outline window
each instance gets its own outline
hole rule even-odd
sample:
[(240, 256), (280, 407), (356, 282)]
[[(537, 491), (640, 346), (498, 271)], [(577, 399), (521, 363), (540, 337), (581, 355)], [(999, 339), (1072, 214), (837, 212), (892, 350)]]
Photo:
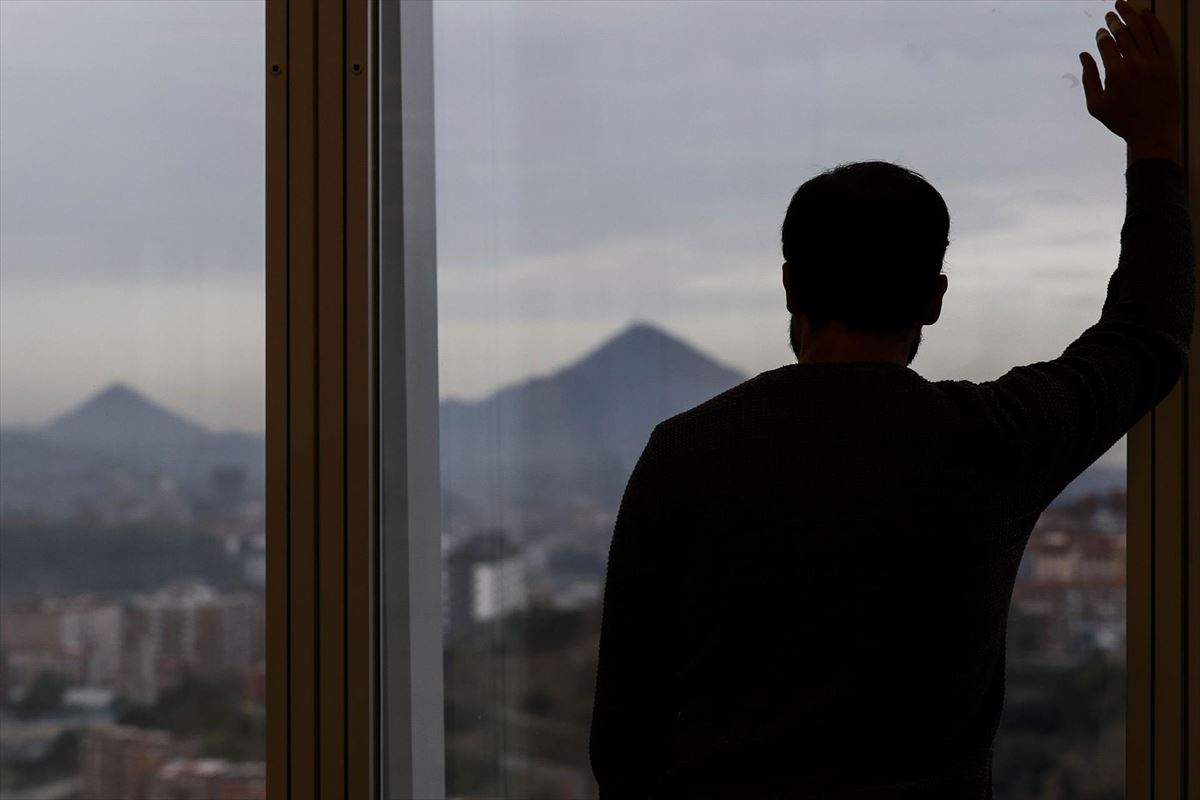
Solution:
[(0, 12), (0, 797), (265, 797), (264, 506), (264, 168), (264, 2), (5, 2)]
[[(643, 429), (721, 383), (789, 361), (777, 280), (777, 227), (794, 186), (831, 163), (876, 156), (919, 168), (944, 195), (952, 212), (948, 307), (913, 365), (925, 377), (989, 378), (1016, 364), (1054, 356), (1096, 316), (1115, 262), (1122, 211), (1123, 148), (1084, 114), (1075, 58), (1100, 24), (1104, 3), (748, 3), (732, 4), (267, 2), (267, 431), (269, 780), (274, 796), (556, 797), (592, 794), (585, 745), (603, 537)], [(1199, 742), (1194, 620), (1185, 613), (1200, 565), (1188, 541), (1187, 495), (1198, 490), (1186, 431), (1200, 409), (1193, 375), (1045, 514), (1023, 570), (1011, 640), (1010, 704), (999, 743), (997, 791), (1009, 797), (1182, 795)], [(647, 342), (663, 354), (637, 377), (656, 405), (631, 425), (588, 439), (560, 413), (564, 373), (596, 365), (595, 354), (635, 352)], [(1176, 0), (1153, 2), (1178, 45), (1183, 75), (1196, 62), (1200, 19)], [(679, 354), (708, 377), (675, 394), (664, 391)], [(598, 392), (586, 400), (610, 409), (614, 398)]]
[[(433, 9), (437, 239), (446, 786), (449, 797), (594, 797), (587, 743), (606, 556), (622, 488), (654, 424), (758, 373), (791, 362), (779, 276), (779, 224), (795, 186), (829, 165), (870, 158), (893, 160), (921, 172), (943, 193), (952, 213), (944, 319), (928, 330), (914, 369), (929, 379), (997, 377), (1013, 365), (1052, 358), (1098, 317), (1109, 275), (1115, 269), (1124, 210), (1124, 145), (1086, 115), (1076, 58), (1101, 23), (1106, 3), (897, 3), (633, 4), (575, 3), (437, 3)], [(1082, 797), (1112, 796), (1124, 787), (1125, 583), (1125, 442), (1087, 471), (1041, 518), (1031, 540), (1012, 605), (1007, 708), (997, 742), (995, 785), (998, 798), (1048, 798), (1069, 785)]]
[[(1123, 148), (1084, 113), (1074, 53), (1088, 46), (1108, 3), (707, 3), (183, 0), (168, 3), (0, 1), (0, 796), (75, 797), (278, 797), (594, 797), (586, 750), (603, 562), (616, 500), (652, 423), (746, 376), (790, 361), (778, 285), (778, 225), (792, 189), (837, 161), (883, 157), (923, 171), (952, 209), (948, 307), (912, 366), (925, 377), (989, 378), (1012, 365), (1053, 356), (1095, 317), (1116, 258), (1122, 205)], [(997, 751), (997, 797), (1184, 796), (1200, 757), (1197, 591), (1200, 559), (1186, 497), (1200, 491), (1189, 430), (1200, 430), (1200, 370), (1042, 515), (1014, 593), (1008, 703)], [(1200, 19), (1182, 0), (1149, 0), (1180, 47), (1181, 74), (1195, 82)], [(636, 385), (628, 391), (572, 396), (572, 378), (591, 371)], [(1199, 122), (1194, 102), (1186, 111), (1192, 194)]]

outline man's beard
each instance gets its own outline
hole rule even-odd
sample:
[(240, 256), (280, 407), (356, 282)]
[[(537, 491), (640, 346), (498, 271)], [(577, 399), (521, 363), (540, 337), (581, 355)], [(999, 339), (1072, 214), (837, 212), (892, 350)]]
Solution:
[[(801, 350), (801, 327), (798, 315), (790, 314), (789, 331), (789, 343), (795, 356), (799, 361)], [(923, 336), (923, 329), (919, 328), (916, 336), (912, 341), (907, 358), (906, 366), (911, 364), (917, 355)]]

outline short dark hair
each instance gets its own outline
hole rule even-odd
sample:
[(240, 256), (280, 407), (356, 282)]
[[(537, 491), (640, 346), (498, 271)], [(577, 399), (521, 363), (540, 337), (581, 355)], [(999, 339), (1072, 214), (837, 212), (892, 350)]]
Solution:
[(917, 172), (883, 160), (843, 163), (806, 181), (793, 195), (782, 226), (782, 250), (792, 272), (794, 312), (805, 312), (816, 327), (835, 319), (854, 329), (888, 332), (909, 329), (917, 320), (922, 306), (932, 296), (949, 242), (949, 213), (941, 194)]

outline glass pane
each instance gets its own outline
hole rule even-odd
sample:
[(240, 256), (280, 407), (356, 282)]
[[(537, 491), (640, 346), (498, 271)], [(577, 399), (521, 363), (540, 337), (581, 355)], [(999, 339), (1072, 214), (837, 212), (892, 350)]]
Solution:
[[(950, 209), (949, 288), (940, 321), (928, 329), (912, 369), (928, 380), (992, 380), (1015, 366), (1053, 358), (1099, 317), (1109, 275), (1116, 267), (1124, 208), (1125, 145), (1085, 113), (1077, 53), (1091, 49), (1109, 2), (435, 3), (434, 22), (447, 789), (450, 797), (595, 798), (588, 752), (606, 560), (622, 490), (655, 424), (762, 372), (793, 362), (780, 277), (780, 224), (796, 186), (831, 165), (879, 158), (915, 169), (940, 191)], [(1125, 448), (1123, 439), (1071, 484), (1038, 520), (1017, 576), (1009, 621), (1006, 707), (996, 741), (994, 783), (997, 800), (1124, 795), (1125, 575)]]
[(264, 5), (261, 0), (144, 2), (4, 2), (0, 14), (0, 796), (14, 798), (265, 798), (264, 651), (264, 294)]

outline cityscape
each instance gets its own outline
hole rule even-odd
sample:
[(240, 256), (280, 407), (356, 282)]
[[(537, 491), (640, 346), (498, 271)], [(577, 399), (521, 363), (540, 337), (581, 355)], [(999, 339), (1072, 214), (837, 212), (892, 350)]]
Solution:
[[(607, 551), (624, 484), (654, 424), (789, 358), (778, 273), (779, 221), (797, 184), (836, 163), (878, 157), (920, 170), (953, 210), (950, 300), (918, 363), (921, 374), (982, 380), (1014, 364), (1052, 358), (1098, 313), (1120, 245), (1125, 145), (1088, 116), (1075, 52), (1091, 45), (1109, 0), (1035, 3), (659, 3), (442, 1), (432, 4), (433, 143), (441, 454), (442, 561), (446, 783), (449, 799), (591, 800), (597, 796), (587, 755)], [(265, 533), (263, 411), (266, 167), (267, 18), (262, 0), (80, 3), (0, 0), (0, 364), (0, 800), (242, 800), (265, 797)], [(1007, 697), (993, 763), (996, 800), (1114, 800), (1125, 796), (1125, 470), (1119, 459), (1090, 466), (1038, 520), (1017, 579), (1009, 621)]]
[[(124, 385), (113, 385), (41, 427), (0, 433), (0, 797), (19, 798), (221, 798), (265, 798), (264, 510), (261, 438), (205, 430)], [(745, 379), (658, 327), (642, 324), (625, 329), (575, 364), (471, 403), (445, 399), (442, 410), (442, 524), (446, 750), (449, 797), (578, 800), (596, 797), (586, 751), (607, 550), (622, 485), (654, 423)], [(1123, 790), (1125, 606), (1124, 471), (1098, 465), (1086, 472), (1041, 516), (1032, 534), (1014, 592), (1009, 638), (1009, 700), (997, 746), (997, 797), (1014, 798), (1083, 797), (1116, 797)], [(520, 446), (473, 452), (462, 442), (497, 424), (509, 426)], [(644, 387), (641, 396), (577, 391), (595, 383)], [(480, 476), (498, 468), (507, 476), (501, 488)]]
[[(654, 325), (633, 324), (562, 370), (506, 388), (476, 403), (442, 402), (442, 466), (447, 779), (450, 796), (465, 800), (500, 797), (572, 800), (597, 797), (587, 751), (607, 552), (621, 489), (654, 424), (748, 378), (718, 363), (688, 343)], [(1125, 645), (1125, 469), (1097, 463), (1073, 481), (1038, 519), (1019, 570), (1010, 613), (1006, 710), (996, 744), (994, 784), (998, 800), (1124, 797)], [(467, 443), (506, 441), (508, 445), (469, 448)], [(503, 474), (504, 481), (488, 483), (488, 475)]]
[(74, 798), (93, 800), (153, 798), (265, 799), (265, 678), (264, 619), (265, 543), (261, 440), (238, 434), (215, 434), (152, 403), (131, 387), (117, 384), (102, 390), (73, 410), (34, 430), (0, 430), (0, 796), (7, 798)]

